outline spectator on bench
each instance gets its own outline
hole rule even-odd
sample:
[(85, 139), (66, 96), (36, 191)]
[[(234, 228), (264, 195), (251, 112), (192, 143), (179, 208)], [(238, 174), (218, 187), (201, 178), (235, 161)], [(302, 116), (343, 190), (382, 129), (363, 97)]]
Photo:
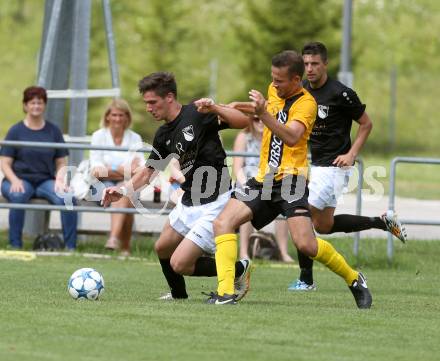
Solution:
[[(101, 128), (93, 133), (91, 144), (98, 145), (116, 147), (131, 147), (142, 146), (142, 140), (140, 135), (129, 129), (132, 121), (132, 116), (130, 108), (127, 102), (122, 99), (113, 99), (107, 107), (101, 120)], [(135, 169), (144, 163), (144, 159), (142, 153), (137, 152), (101, 150), (94, 150), (90, 152), (91, 174), (101, 182), (92, 186), (96, 192), (102, 193), (103, 189), (116, 185), (124, 180), (124, 172), (127, 172), (126, 177), (131, 178)], [(106, 243), (105, 248), (112, 250), (120, 249), (127, 256), (130, 252), (130, 244), (134, 219), (134, 215), (126, 213), (111, 213), (111, 229), (109, 237)], [(128, 197), (122, 197), (119, 201), (112, 204), (112, 207), (121, 208), (128, 208), (134, 206)]]
[[(5, 176), (1, 185), (2, 195), (11, 203), (27, 203), (33, 197), (43, 198), (56, 205), (65, 205), (65, 199), (74, 200), (72, 195), (67, 192), (67, 186), (65, 182), (65, 168), (67, 164), (66, 157), (69, 151), (64, 149), (18, 147), (3, 146), (0, 153), (1, 159), (1, 169)], [(23, 109), (26, 115), (24, 119), (11, 127), (4, 140), (15, 141), (50, 142), (65, 143), (60, 129), (56, 125), (44, 119), (44, 113), (47, 101), (46, 91), (43, 87), (32, 86), (25, 89), (23, 95)], [(12, 248), (22, 248), (22, 234), (25, 216), (25, 211), (20, 209), (9, 209), (9, 241)], [(61, 219), (64, 241), (67, 248), (72, 250), (76, 248), (77, 232), (77, 212), (61, 211)]]

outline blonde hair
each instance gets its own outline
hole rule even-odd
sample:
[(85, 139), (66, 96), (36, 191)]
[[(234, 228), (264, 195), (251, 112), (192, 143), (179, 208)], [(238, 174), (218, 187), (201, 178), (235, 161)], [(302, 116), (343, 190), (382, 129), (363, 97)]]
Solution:
[(107, 118), (110, 113), (112, 109), (117, 109), (124, 112), (125, 113), (127, 117), (127, 121), (124, 127), (124, 129), (126, 129), (130, 127), (132, 122), (132, 113), (129, 105), (127, 101), (121, 98), (114, 98), (108, 105), (100, 122), (100, 127), (102, 128), (106, 128), (109, 126), (109, 122)]

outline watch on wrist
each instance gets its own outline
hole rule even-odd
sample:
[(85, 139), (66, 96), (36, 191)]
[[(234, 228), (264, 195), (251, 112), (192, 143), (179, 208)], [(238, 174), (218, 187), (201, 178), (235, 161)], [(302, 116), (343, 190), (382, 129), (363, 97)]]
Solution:
[(121, 186), (120, 189), (120, 193), (124, 196), (128, 196), (128, 190), (125, 186)]

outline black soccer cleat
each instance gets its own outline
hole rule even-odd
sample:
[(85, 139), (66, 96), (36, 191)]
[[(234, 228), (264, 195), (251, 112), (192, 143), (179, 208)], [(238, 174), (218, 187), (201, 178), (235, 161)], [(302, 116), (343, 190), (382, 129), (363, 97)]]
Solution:
[(218, 295), (217, 292), (212, 292), (209, 294), (204, 293), (204, 294), (209, 296), (209, 297), (206, 301), (207, 304), (224, 305), (236, 305), (237, 303), (236, 299), (236, 295), (233, 295), (225, 294), (222, 296)]
[(366, 279), (360, 271), (359, 274), (358, 279), (353, 281), (352, 285), (349, 287), (355, 299), (358, 308), (363, 309), (369, 309), (372, 304), (372, 297), (370, 292), (367, 286)]

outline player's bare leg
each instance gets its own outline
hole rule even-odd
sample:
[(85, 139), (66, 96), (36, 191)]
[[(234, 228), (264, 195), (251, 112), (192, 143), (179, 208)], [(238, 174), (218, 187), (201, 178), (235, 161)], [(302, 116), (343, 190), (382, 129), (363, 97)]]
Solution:
[(217, 298), (213, 299), (211, 303), (222, 304), (232, 304), (236, 303), (234, 294), (235, 264), (237, 257), (237, 238), (235, 231), (240, 225), (252, 219), (252, 213), (249, 207), (244, 203), (236, 199), (231, 198), (228, 202), (223, 210), (213, 223), (216, 246), (216, 252), (215, 256), (218, 276), (218, 281)]

